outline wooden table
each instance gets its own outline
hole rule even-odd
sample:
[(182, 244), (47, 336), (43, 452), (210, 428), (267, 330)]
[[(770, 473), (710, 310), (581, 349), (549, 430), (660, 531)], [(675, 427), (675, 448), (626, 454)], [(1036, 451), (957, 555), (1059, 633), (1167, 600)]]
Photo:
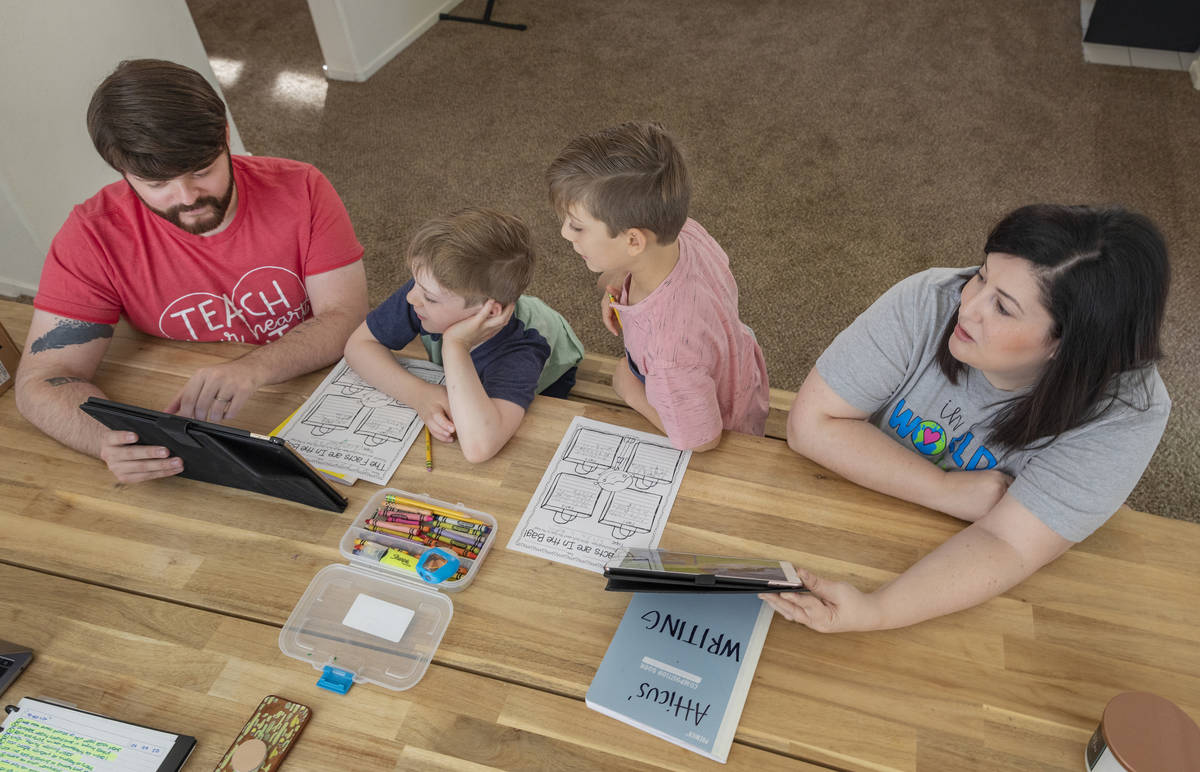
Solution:
[[(323, 760), (363, 752), (358, 769), (449, 768), (470, 762), (498, 767), (691, 769), (718, 765), (587, 710), (582, 700), (627, 602), (592, 573), (503, 549), (571, 419), (577, 415), (646, 430), (648, 424), (630, 411), (593, 403), (538, 398), (511, 443), (491, 462), (470, 466), (454, 446), (437, 446), (432, 476), (416, 453), (401, 464), (391, 485), (493, 513), (503, 534), (470, 588), (454, 596), (455, 615), (429, 672), (417, 687), (400, 693), (365, 684), (340, 697), (315, 689), (316, 670), (277, 651), (278, 630), (318, 569), (344, 560), (336, 548), (341, 535), (376, 487), (362, 481), (347, 490), (352, 503), (342, 515), (178, 478), (127, 487), (116, 484), (102, 464), (61, 447), (17, 415), (11, 391), (0, 398), (0, 559), (13, 582), (46, 591), (7, 594), (0, 607), (2, 637), (30, 641), (41, 655), (13, 688), (20, 694), (48, 693), (101, 711), (198, 735), (197, 770), (219, 755), (261, 697), (274, 692), (314, 707), (314, 717), (287, 768), (325, 769)], [(1157, 692), (1200, 718), (1199, 527), (1125, 509), (1091, 538), (1017, 588), (977, 608), (899, 631), (824, 636), (777, 618), (772, 625), (729, 759), (730, 767), (804, 769), (806, 764), (852, 770), (1079, 769), (1082, 750), (1108, 699), (1127, 689)], [(661, 543), (686, 551), (775, 555), (867, 588), (888, 580), (962, 526), (952, 519), (857, 487), (796, 456), (782, 441), (729, 434), (716, 451), (693, 456)], [(177, 344), (142, 336), (121, 325), (97, 380), (113, 399), (160, 408), (195, 368), (240, 354), (237, 344)], [(262, 390), (243, 412), (245, 428), (267, 431), (297, 407), (322, 379), (321, 372)], [(24, 340), (31, 309), (0, 301), (0, 318), (16, 341)], [(354, 733), (365, 715), (388, 729), (366, 740)], [(436, 733), (451, 726), (455, 744)], [(463, 696), (447, 706), (445, 693)]]

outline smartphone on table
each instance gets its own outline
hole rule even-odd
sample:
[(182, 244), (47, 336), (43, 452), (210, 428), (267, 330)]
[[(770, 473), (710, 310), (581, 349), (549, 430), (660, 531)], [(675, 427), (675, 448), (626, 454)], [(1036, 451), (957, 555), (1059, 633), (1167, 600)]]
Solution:
[(274, 695), (269, 695), (263, 699), (255, 710), (216, 767), (213, 772), (273, 772), (278, 769), (310, 718), (311, 712), (308, 707)]

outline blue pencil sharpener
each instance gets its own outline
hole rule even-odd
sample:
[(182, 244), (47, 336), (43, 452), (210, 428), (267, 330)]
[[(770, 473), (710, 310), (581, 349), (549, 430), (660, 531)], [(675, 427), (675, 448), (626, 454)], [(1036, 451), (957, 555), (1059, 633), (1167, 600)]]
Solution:
[(461, 562), (457, 556), (440, 548), (434, 548), (428, 550), (421, 555), (416, 567), (418, 575), (426, 582), (432, 584), (440, 583), (453, 576), (459, 569)]

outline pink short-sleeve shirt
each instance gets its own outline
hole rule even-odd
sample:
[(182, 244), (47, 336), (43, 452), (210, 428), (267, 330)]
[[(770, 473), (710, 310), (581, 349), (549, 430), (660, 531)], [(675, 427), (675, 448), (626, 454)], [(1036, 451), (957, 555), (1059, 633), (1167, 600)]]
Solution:
[(729, 258), (713, 237), (699, 224), (689, 218), (679, 236), (680, 259), (668, 277), (642, 301), (628, 306), (628, 277), (618, 305), (625, 344), (630, 359), (645, 380), (647, 400), (657, 412), (673, 445), (682, 449), (696, 448), (715, 439), (723, 429), (762, 436), (769, 407), (769, 385), (763, 354), (751, 330), (739, 319), (737, 286), (729, 268)]

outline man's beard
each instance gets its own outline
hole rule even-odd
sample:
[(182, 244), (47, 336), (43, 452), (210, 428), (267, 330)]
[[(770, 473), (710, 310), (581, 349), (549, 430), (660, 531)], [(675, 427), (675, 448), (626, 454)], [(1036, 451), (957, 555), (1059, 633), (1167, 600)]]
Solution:
[[(150, 206), (143, 198), (143, 203), (154, 213), (188, 233), (201, 235), (219, 227), (223, 222), (234, 193), (234, 182), (231, 158), (228, 162), (229, 174), (229, 187), (221, 198), (210, 196), (200, 197), (190, 205), (179, 205), (166, 210), (160, 210)], [(208, 217), (185, 223), (180, 216), (182, 212), (201, 210), (211, 206), (212, 214)]]

